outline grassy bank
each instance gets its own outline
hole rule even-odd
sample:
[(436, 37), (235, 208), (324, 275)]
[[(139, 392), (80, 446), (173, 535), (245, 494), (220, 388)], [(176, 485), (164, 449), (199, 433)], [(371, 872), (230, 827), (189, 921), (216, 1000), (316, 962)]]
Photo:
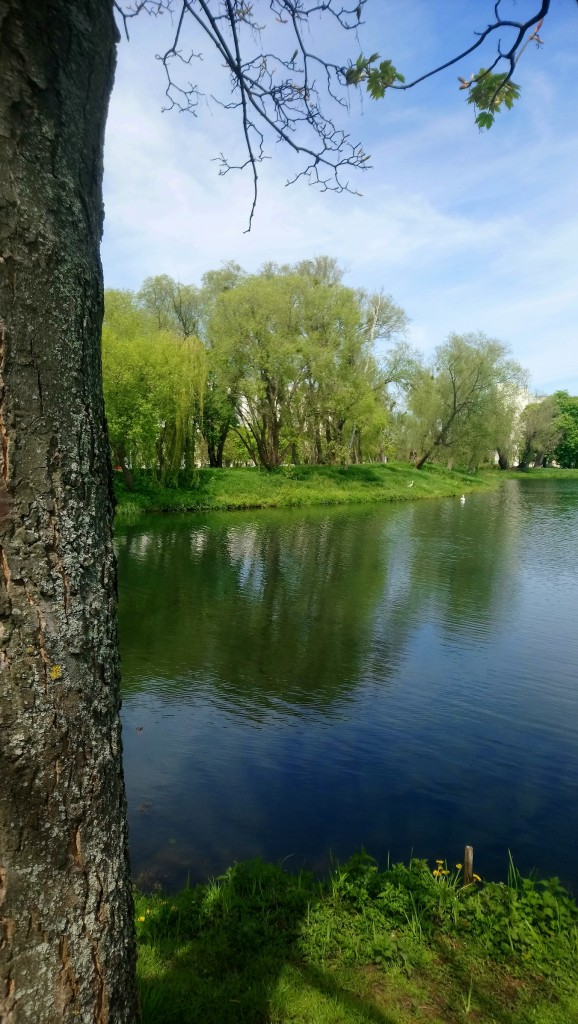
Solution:
[(132, 518), (146, 512), (200, 511), (328, 505), (454, 496), (473, 491), (488, 490), (499, 485), (501, 474), (497, 471), (470, 473), (447, 470), (438, 466), (428, 466), (419, 471), (405, 463), (340, 466), (284, 467), (271, 473), (258, 469), (200, 469), (195, 474), (192, 488), (163, 489), (147, 476), (136, 477), (134, 492), (127, 492), (120, 479), (115, 480), (118, 500), (117, 515), (120, 520)]
[(511, 478), (521, 478), (535, 480), (541, 479), (544, 480), (555, 479), (578, 480), (578, 469), (566, 469), (555, 467), (548, 467), (544, 468), (530, 468), (526, 470), (510, 470), (505, 473)]
[(237, 865), (217, 881), (170, 896), (137, 896), (138, 972), (144, 1024), (403, 1024), (571, 1024), (578, 1021), (578, 985), (575, 968), (578, 945), (578, 908), (554, 879), (544, 883), (522, 878), (512, 867), (507, 884), (477, 882), (463, 888), (459, 866), (413, 861), (410, 866), (394, 865), (381, 873), (369, 857), (361, 854), (321, 883), (306, 875), (290, 875), (275, 866), (254, 862)]

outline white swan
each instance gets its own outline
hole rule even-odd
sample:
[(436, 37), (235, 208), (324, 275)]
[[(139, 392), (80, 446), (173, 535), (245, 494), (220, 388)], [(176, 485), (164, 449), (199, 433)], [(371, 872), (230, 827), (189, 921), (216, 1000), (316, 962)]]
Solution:
[(460, 498), (460, 500), (461, 504), (465, 504), (465, 496), (463, 493)]

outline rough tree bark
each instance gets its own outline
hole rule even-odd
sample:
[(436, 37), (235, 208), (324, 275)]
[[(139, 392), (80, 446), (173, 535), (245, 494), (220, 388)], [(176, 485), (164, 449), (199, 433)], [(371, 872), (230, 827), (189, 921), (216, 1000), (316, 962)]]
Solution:
[(509, 463), (509, 459), (508, 454), (501, 449), (497, 449), (498, 463), (500, 470), (506, 470), (510, 468)]
[(99, 251), (103, 217), (101, 191), (103, 134), (115, 59), (115, 31), (111, 0), (0, 0), (0, 861), (0, 1019), (3, 1024), (126, 1024), (136, 1019), (133, 922), (121, 760), (117, 644), (115, 620), (116, 586), (111, 534), (112, 494), (101, 385), (100, 344), (102, 285)]

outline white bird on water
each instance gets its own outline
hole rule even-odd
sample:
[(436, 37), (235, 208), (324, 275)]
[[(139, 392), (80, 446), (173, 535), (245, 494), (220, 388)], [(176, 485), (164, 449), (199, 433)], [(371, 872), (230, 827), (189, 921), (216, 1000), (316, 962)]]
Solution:
[(461, 504), (465, 504), (465, 496), (463, 493), (460, 498), (460, 500)]

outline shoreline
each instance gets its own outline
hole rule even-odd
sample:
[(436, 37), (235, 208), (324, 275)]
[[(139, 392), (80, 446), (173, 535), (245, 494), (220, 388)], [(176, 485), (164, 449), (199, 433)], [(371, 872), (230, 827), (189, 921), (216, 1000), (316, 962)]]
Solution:
[(367, 464), (347, 466), (289, 466), (270, 472), (255, 468), (198, 469), (193, 475), (194, 487), (164, 488), (144, 475), (136, 478), (134, 491), (128, 492), (119, 478), (114, 481), (117, 501), (116, 517), (118, 522), (130, 521), (144, 514), (159, 513), (222, 511), (359, 504), (450, 497), (495, 490), (514, 473), (496, 470), (483, 470), (472, 472), (446, 469), (436, 465), (425, 466), (419, 471), (409, 463), (392, 462), (385, 464)]
[(146, 514), (294, 508), (416, 500), (431, 498), (455, 497), (465, 494), (495, 491), (508, 479), (531, 480), (578, 479), (578, 470), (551, 468), (520, 470), (483, 469), (473, 472), (447, 469), (430, 463), (418, 471), (410, 463), (391, 462), (346, 466), (289, 466), (270, 472), (255, 468), (198, 469), (193, 473), (194, 487), (162, 487), (151, 478), (144, 475), (137, 476), (134, 490), (128, 493), (117, 473), (115, 481), (117, 523), (130, 522)]

